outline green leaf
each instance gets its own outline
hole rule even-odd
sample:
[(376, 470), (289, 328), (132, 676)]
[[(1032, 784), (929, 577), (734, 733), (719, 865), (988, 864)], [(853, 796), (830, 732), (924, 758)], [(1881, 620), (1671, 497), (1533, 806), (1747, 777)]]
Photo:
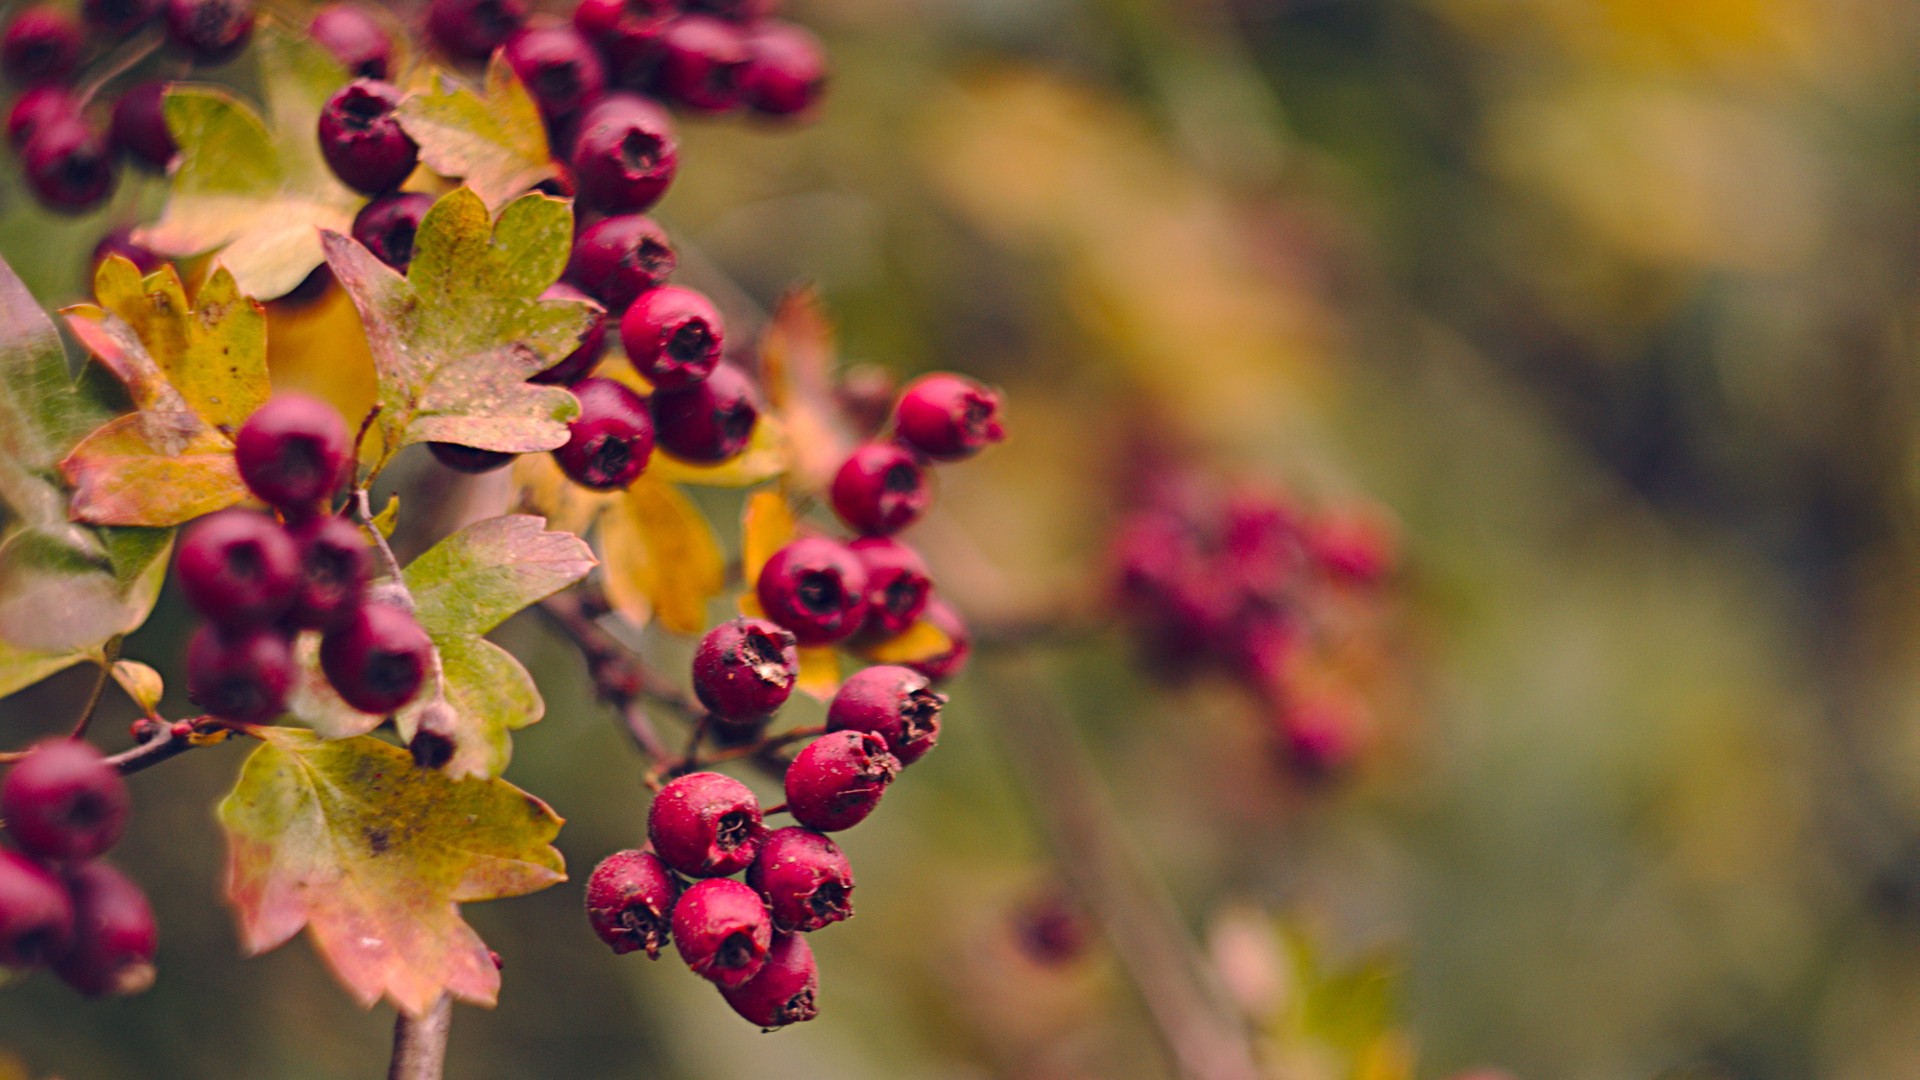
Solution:
[(493, 210), (557, 173), (541, 117), (533, 99), (502, 56), (496, 54), (487, 70), (483, 98), (440, 71), (430, 76), (429, 85), (439, 88), (409, 95), (397, 111), (401, 125), (419, 145), (422, 163), (443, 177), (461, 179)]
[(512, 202), (492, 222), (480, 197), (463, 187), (441, 198), (421, 220), (409, 273), (403, 278), (352, 239), (331, 231), (322, 238), (328, 261), (360, 313), (377, 369), (382, 410), (379, 422), (388, 452), (418, 441), (444, 441), (516, 454), (550, 450), (567, 441), (567, 422), (578, 414), (578, 402), (562, 388), (524, 382), (572, 350), (591, 321), (592, 305), (539, 298), (563, 270), (571, 245), (571, 210), (566, 202), (533, 193)]
[(368, 736), (330, 742), (301, 729), (263, 728), (254, 731), (265, 743), (247, 760), (235, 788), (218, 808), (229, 846), (227, 893), (236, 910), (242, 942), (249, 954), (276, 948), (305, 927), (319, 952), (354, 999), (367, 1006), (384, 996), (413, 1016), (424, 1013), (444, 991), (474, 1004), (492, 1005), (500, 980), (484, 943), (460, 915), (458, 904), (532, 893), (565, 879), (563, 859), (551, 844), (562, 822), (542, 801), (501, 780), (455, 780), (440, 771), (417, 768), (405, 750)]
[(87, 654), (70, 651), (38, 652), (21, 649), (0, 640), (0, 697), (4, 697), (34, 684), (87, 658)]
[(137, 239), (162, 254), (183, 257), (220, 249), (220, 261), (232, 271), (243, 293), (267, 299), (287, 294), (323, 261), (319, 230), (347, 230), (362, 199), (336, 179), (320, 155), (315, 130), (325, 100), (349, 80), (348, 74), (319, 44), (268, 25), (257, 39), (266, 117), (222, 87), (176, 83), (163, 104), (168, 127), (181, 149), (173, 171), (169, 201), (159, 222), (136, 233)]

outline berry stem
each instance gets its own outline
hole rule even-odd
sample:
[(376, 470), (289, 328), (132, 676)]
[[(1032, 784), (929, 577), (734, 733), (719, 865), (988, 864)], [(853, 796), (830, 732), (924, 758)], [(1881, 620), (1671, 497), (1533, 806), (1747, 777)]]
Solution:
[(154, 54), (164, 43), (164, 34), (155, 28), (137, 36), (129, 43), (128, 48), (105, 69), (97, 74), (82, 87), (75, 99), (83, 110), (100, 91), (115, 79), (123, 75)]
[(414, 1017), (400, 1010), (395, 1019), (392, 1055), (387, 1080), (439, 1080), (443, 1077), (452, 1013), (452, 997), (443, 993), (423, 1015)]
[(674, 761), (674, 756), (644, 708), (643, 700), (663, 705), (689, 721), (701, 711), (688, 695), (657, 678), (622, 644), (597, 622), (594, 612), (605, 608), (598, 600), (590, 604), (578, 588), (549, 598), (540, 604), (540, 611), (573, 642), (583, 655), (600, 697), (616, 706), (626, 729), (639, 747), (656, 767)]
[[(402, 593), (407, 593), (401, 567), (386, 537), (375, 523), (368, 489), (363, 486), (355, 488), (353, 495), (353, 516), (366, 530), (374, 542), (383, 564), (392, 580)], [(406, 594), (409, 610), (412, 606), (411, 595)]]
[(84, 737), (99, 703), (102, 699), (114, 665), (118, 658), (123, 638), (116, 634), (106, 642), (97, 661), (97, 672), (95, 680), (83, 705), (71, 734), (71, 738), (78, 739)]
[(130, 775), (172, 758), (198, 746), (212, 745), (212, 741), (197, 736), (216, 731), (246, 731), (246, 727), (233, 725), (210, 716), (201, 716), (184, 722), (187, 729), (185, 734), (176, 733), (177, 724), (160, 724), (158, 734), (136, 746), (106, 759), (122, 775)]

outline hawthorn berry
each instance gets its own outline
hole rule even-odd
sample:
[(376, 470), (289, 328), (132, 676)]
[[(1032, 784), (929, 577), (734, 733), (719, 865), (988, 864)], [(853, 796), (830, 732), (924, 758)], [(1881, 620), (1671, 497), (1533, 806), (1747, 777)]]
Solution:
[(1275, 722), (1275, 731), (1286, 761), (1303, 780), (1322, 781), (1349, 769), (1364, 750), (1370, 735), (1367, 717), (1359, 700), (1351, 695), (1320, 693), (1305, 696), (1282, 705)]
[(1333, 577), (1353, 583), (1372, 584), (1382, 580), (1392, 571), (1395, 559), (1393, 536), (1389, 525), (1377, 515), (1358, 510), (1324, 516), (1309, 532), (1309, 541), (1314, 557)]
[(22, 148), (40, 128), (54, 121), (79, 121), (82, 114), (79, 103), (68, 88), (48, 85), (28, 87), (19, 96), (8, 111), (6, 126), (9, 143), (17, 149)]
[(130, 802), (126, 785), (114, 767), (90, 744), (78, 739), (58, 738), (41, 742), (7, 772), (0, 784), (0, 818), (5, 819), (7, 832), (24, 852), (46, 863), (94, 859), (111, 848), (123, 833)]
[(292, 604), (301, 574), (299, 551), (293, 540), (273, 518), (255, 511), (233, 508), (203, 517), (188, 527), (180, 543), (174, 573), (190, 606), (217, 625), (240, 626), (271, 622), (286, 612)]
[(321, 515), (293, 525), (288, 531), (297, 548), (300, 562), (300, 580), (289, 618), (294, 626), (325, 630), (343, 624), (361, 602), (372, 569), (368, 543), (360, 528), (345, 518), (333, 515)]
[(580, 402), (580, 413), (569, 425), (569, 440), (552, 454), (567, 476), (580, 485), (600, 491), (625, 489), (644, 472), (654, 448), (654, 427), (645, 400), (628, 386), (610, 379), (591, 377), (576, 381), (570, 388)]
[(335, 2), (322, 7), (310, 18), (308, 35), (324, 48), (356, 78), (388, 79), (392, 62), (393, 43), (387, 29), (362, 6), (348, 2)]
[(721, 877), (735, 873), (752, 863), (765, 833), (758, 801), (750, 789), (738, 780), (715, 772), (698, 772), (679, 777), (665, 785), (655, 797), (648, 816), (648, 834), (656, 853), (673, 869), (692, 877)]
[(814, 1019), (818, 1013), (816, 1004), (818, 973), (811, 947), (804, 935), (775, 933), (765, 961), (757, 974), (736, 989), (721, 988), (722, 997), (742, 1018), (767, 1030)]
[(939, 736), (941, 712), (948, 698), (931, 690), (929, 679), (921, 673), (900, 665), (873, 665), (860, 670), (846, 680), (829, 703), (827, 731), (858, 731), (880, 736), (902, 767), (913, 764), (936, 745)]
[(427, 24), (429, 33), (440, 48), (457, 60), (484, 61), (498, 48), (505, 44), (526, 21), (526, 9), (521, 0), (432, 0), (428, 7)]
[(707, 378), (681, 390), (657, 390), (649, 400), (659, 447), (678, 459), (703, 464), (714, 464), (730, 460), (743, 452), (750, 443), (759, 417), (758, 391), (752, 379), (735, 365), (723, 362), (715, 366)]
[(740, 81), (750, 57), (745, 33), (733, 23), (701, 14), (687, 14), (668, 24), (661, 37), (661, 54), (657, 77), (658, 87), (665, 96), (687, 108), (701, 112), (718, 113), (731, 110), (741, 104), (743, 92)]
[(153, 959), (157, 950), (157, 930), (153, 913), (143, 890), (109, 863), (94, 861), (72, 868), (65, 877), (74, 913), (74, 938), (72, 947), (52, 962), (56, 975), (87, 997), (138, 993), (151, 985), (154, 977)]
[(748, 62), (738, 77), (745, 102), (750, 109), (764, 116), (785, 118), (804, 114), (816, 104), (825, 89), (827, 78), (827, 60), (819, 40), (809, 31), (793, 23), (769, 19), (751, 28), (747, 35)]
[(156, 169), (164, 169), (178, 150), (165, 122), (163, 107), (167, 84), (160, 80), (149, 80), (135, 84), (124, 91), (113, 106), (109, 130), (114, 147), (130, 156), (137, 162)]
[(529, 381), (546, 384), (570, 384), (590, 374), (597, 365), (605, 349), (607, 334), (607, 315), (586, 293), (564, 282), (557, 282), (542, 292), (540, 299), (595, 303), (595, 309), (591, 324), (582, 335), (578, 346), (559, 361), (533, 377)]
[(119, 256), (132, 262), (143, 277), (154, 272), (165, 264), (165, 260), (149, 248), (132, 240), (130, 228), (119, 228), (108, 233), (96, 244), (90, 260), (88, 282), (101, 264), (110, 256)]
[(666, 26), (679, 12), (678, 0), (582, 0), (574, 9), (572, 17), (575, 28), (601, 49), (608, 62), (610, 83), (629, 88), (640, 88), (647, 83), (660, 52), (660, 39)]
[(361, 712), (380, 715), (395, 711), (415, 699), (432, 665), (432, 643), (413, 615), (394, 603), (375, 600), (360, 605), (338, 629), (331, 630), (321, 639), (320, 658), (322, 671), (343, 700)]
[(914, 549), (892, 537), (860, 537), (847, 545), (866, 569), (868, 610), (862, 631), (880, 639), (905, 633), (921, 616), (931, 598), (932, 583), (924, 562)]
[(117, 176), (111, 149), (103, 135), (78, 116), (48, 116), (34, 126), (21, 151), (27, 181), (42, 201), (55, 210), (77, 212), (99, 205), (114, 188)]
[(724, 338), (724, 326), (717, 311), (703, 293), (669, 284), (642, 293), (625, 312), (620, 327), (622, 344), (633, 366), (659, 390), (680, 390), (706, 379), (720, 361)]
[(854, 449), (836, 473), (830, 490), (834, 511), (848, 526), (865, 535), (889, 535), (909, 526), (923, 515), (932, 500), (927, 475), (915, 453), (895, 443), (868, 442)]
[(435, 458), (443, 465), (455, 471), (472, 475), (482, 474), (496, 470), (512, 462), (517, 455), (511, 453), (442, 442), (429, 442), (429, 449)]
[(404, 275), (410, 265), (416, 236), (421, 221), (434, 202), (432, 197), (423, 193), (400, 192), (374, 198), (357, 213), (351, 228), (351, 236), (383, 263)]
[(72, 947), (74, 931), (74, 911), (68, 892), (53, 875), (18, 852), (0, 849), (0, 967), (28, 967), (49, 963)]
[(803, 826), (822, 832), (840, 831), (855, 826), (870, 814), (901, 767), (881, 737), (864, 731), (842, 730), (822, 735), (802, 749), (788, 769), (784, 784), (790, 815)]
[(850, 863), (843, 851), (829, 838), (810, 829), (787, 827), (770, 832), (746, 875), (746, 882), (765, 899), (776, 930), (791, 932), (811, 932), (853, 916), (850, 894), (855, 886)]
[(678, 167), (678, 141), (670, 118), (664, 109), (637, 94), (610, 94), (585, 112), (578, 125), (570, 158), (580, 200), (595, 209), (607, 213), (643, 212), (661, 199), (674, 177)]
[(605, 70), (600, 55), (583, 35), (571, 27), (562, 25), (521, 30), (505, 46), (505, 58), (532, 95), (542, 115), (552, 122), (566, 120), (599, 98), (605, 89)]
[(867, 614), (867, 573), (859, 558), (844, 544), (822, 537), (808, 537), (794, 540), (774, 553), (762, 568), (756, 586), (756, 597), (769, 618), (792, 632), (802, 645), (827, 644), (843, 640), (858, 630)]
[(1005, 431), (999, 416), (1000, 398), (997, 392), (957, 373), (939, 372), (920, 377), (907, 385), (895, 409), (896, 436), (907, 446), (936, 461), (957, 461), (971, 456), (989, 444), (1003, 440)]
[(638, 295), (665, 282), (677, 267), (677, 257), (663, 229), (649, 218), (638, 214), (609, 216), (585, 228), (577, 237), (566, 274), (566, 279), (611, 310), (624, 310)]
[(235, 436), (235, 461), (242, 478), (254, 494), (288, 515), (304, 515), (330, 498), (353, 465), (353, 447), (346, 423), (332, 406), (317, 398), (292, 392), (276, 395), (248, 417)]
[(370, 196), (393, 190), (413, 172), (418, 160), (418, 146), (401, 126), (395, 113), (402, 96), (398, 88), (384, 81), (362, 78), (337, 91), (323, 107), (318, 122), (319, 147), (329, 167), (345, 184)]
[(215, 625), (202, 625), (190, 639), (187, 652), (189, 698), (209, 714), (222, 719), (246, 723), (261, 723), (272, 719), (282, 711), (295, 679), (296, 669), (289, 639), (275, 628), (254, 626), (228, 629)]
[(693, 661), (693, 686), (698, 699), (719, 720), (736, 724), (768, 717), (784, 704), (794, 688), (799, 670), (795, 635), (766, 620), (741, 617), (726, 621), (707, 632), (696, 649)]
[(597, 935), (619, 955), (642, 949), (655, 960), (671, 935), (671, 918), (682, 887), (679, 880), (658, 856), (648, 851), (631, 849), (615, 852), (600, 863), (591, 874), (586, 885), (586, 906), (590, 924)]
[(232, 58), (242, 49), (251, 36), (255, 14), (251, 0), (167, 0), (165, 12), (170, 41), (200, 64), (216, 64)]
[(147, 25), (160, 15), (164, 0), (82, 0), (80, 7), (81, 19), (96, 36), (111, 39), (123, 37)]
[(924, 675), (936, 684), (948, 681), (963, 670), (970, 656), (972, 640), (970, 631), (962, 617), (943, 600), (936, 596), (929, 600), (922, 617), (950, 640), (949, 648), (941, 654), (912, 661), (904, 665)]
[(451, 761), (458, 748), (458, 715), (446, 701), (437, 700), (428, 703), (418, 711), (414, 718), (414, 732), (407, 742), (407, 747), (416, 766), (423, 769), (441, 769)]
[(739, 988), (757, 973), (765, 964), (772, 937), (772, 922), (765, 903), (752, 888), (728, 878), (711, 878), (696, 882), (684, 891), (675, 905), (671, 921), (672, 938), (683, 960), (695, 973), (727, 989)]
[(10, 21), (0, 39), (0, 67), (10, 79), (19, 84), (62, 83), (68, 81), (78, 68), (84, 41), (84, 32), (76, 21), (59, 8), (51, 5), (38, 5), (24, 9)]

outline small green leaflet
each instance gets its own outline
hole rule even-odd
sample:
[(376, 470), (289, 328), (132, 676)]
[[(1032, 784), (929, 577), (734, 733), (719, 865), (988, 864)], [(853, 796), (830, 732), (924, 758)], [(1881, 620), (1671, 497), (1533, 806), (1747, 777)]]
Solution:
[(483, 98), (442, 72), (430, 73), (427, 90), (408, 95), (397, 111), (402, 127), (418, 143), (422, 162), (441, 176), (463, 180), (491, 208), (496, 208), (557, 174), (544, 125), (534, 101), (502, 55), (496, 54), (486, 72)]

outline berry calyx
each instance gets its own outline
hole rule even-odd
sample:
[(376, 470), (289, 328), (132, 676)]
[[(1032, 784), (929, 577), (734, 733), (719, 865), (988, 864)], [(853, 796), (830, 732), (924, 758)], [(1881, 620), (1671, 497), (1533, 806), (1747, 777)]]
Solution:
[(663, 229), (651, 219), (637, 213), (608, 217), (589, 226), (577, 237), (565, 278), (611, 310), (624, 310), (638, 295), (665, 282), (677, 267), (677, 257)]
[(657, 855), (643, 850), (623, 850), (610, 855), (594, 869), (586, 885), (586, 905), (589, 921), (596, 934), (619, 955), (643, 949), (655, 960), (671, 936), (671, 917), (682, 888), (679, 881)]
[(802, 645), (828, 644), (848, 638), (859, 629), (867, 613), (867, 573), (859, 558), (844, 544), (819, 536), (795, 540), (775, 552), (762, 569), (756, 585), (756, 595), (767, 616), (793, 633)]
[(907, 385), (895, 410), (896, 433), (901, 442), (935, 461), (956, 461), (970, 457), (986, 446), (1005, 438), (998, 393), (969, 378), (943, 371), (918, 378)]
[(35, 124), (21, 151), (27, 181), (41, 201), (57, 211), (80, 212), (100, 204), (114, 188), (117, 174), (108, 140), (80, 117), (47, 115)]
[(390, 713), (409, 703), (418, 693), (431, 666), (432, 643), (411, 613), (390, 602), (374, 601), (361, 605), (341, 627), (323, 636), (320, 651), (321, 667), (331, 685), (349, 705), (362, 712), (379, 715)]
[(178, 150), (165, 122), (163, 105), (167, 84), (159, 80), (149, 80), (132, 85), (123, 92), (112, 110), (109, 130), (113, 145), (137, 162), (155, 169), (164, 169)]
[(737, 25), (709, 16), (690, 13), (669, 23), (661, 37), (661, 57), (656, 81), (664, 95), (690, 110), (712, 113), (727, 112), (742, 102), (741, 78), (750, 58), (745, 34)]
[(649, 400), (660, 448), (683, 461), (715, 465), (738, 456), (749, 446), (759, 415), (759, 399), (754, 381), (734, 365), (723, 362), (714, 367), (707, 379), (681, 390), (657, 390)]
[(764, 902), (754, 890), (740, 882), (724, 878), (712, 878), (694, 883), (680, 897), (673, 910), (671, 925), (673, 940), (684, 962), (697, 974), (728, 990), (742, 986), (763, 968), (772, 940), (772, 923)]
[(385, 79), (389, 77), (392, 59), (393, 43), (387, 31), (366, 9), (355, 3), (339, 2), (327, 4), (316, 11), (309, 23), (308, 34), (356, 78)]
[(517, 455), (510, 453), (441, 442), (430, 442), (429, 449), (437, 461), (455, 471), (471, 475), (482, 474), (496, 470), (512, 462)]
[(570, 159), (580, 199), (586, 204), (606, 213), (640, 212), (649, 208), (661, 198), (677, 173), (678, 143), (669, 114), (653, 102), (634, 94), (611, 94), (587, 110), (579, 122)]
[(600, 491), (625, 489), (644, 472), (654, 447), (653, 422), (644, 399), (628, 387), (613, 380), (595, 377), (579, 380), (571, 388), (580, 403), (580, 414), (569, 424), (568, 442), (552, 452), (554, 457), (569, 478), (585, 487)]
[(275, 396), (251, 415), (235, 435), (235, 461), (243, 480), (254, 494), (292, 517), (312, 512), (332, 496), (352, 465), (352, 442), (345, 422), (333, 407), (320, 399), (286, 392)]
[(96, 35), (105, 38), (122, 37), (150, 23), (160, 15), (164, 0), (82, 0), (80, 8), (82, 20)]
[[(592, 373), (605, 350), (608, 320), (606, 311), (596, 305), (591, 324), (581, 337), (579, 346), (549, 368), (531, 377), (530, 382), (564, 385), (570, 384)], [(564, 282), (558, 282), (541, 292), (541, 299), (583, 302), (593, 302), (593, 298), (577, 288)]]
[(53, 962), (54, 973), (85, 996), (128, 995), (146, 990), (154, 980), (153, 960), (157, 949), (157, 930), (153, 912), (142, 889), (114, 867), (98, 860), (71, 869), (66, 879), (74, 913), (74, 938), (72, 947)]
[(58, 738), (41, 742), (7, 772), (0, 784), (0, 816), (6, 821), (6, 830), (22, 851), (46, 863), (92, 859), (111, 849), (123, 833), (131, 800), (124, 781), (98, 750), (78, 739)]
[(288, 530), (299, 553), (300, 581), (289, 616), (292, 625), (314, 629), (329, 629), (343, 624), (362, 600), (372, 567), (368, 544), (359, 527), (343, 517), (327, 515), (296, 524)]
[(721, 877), (741, 871), (753, 861), (765, 832), (758, 800), (746, 785), (721, 773), (699, 772), (680, 777), (665, 785), (655, 798), (648, 815), (648, 834), (657, 855), (675, 870), (692, 877)]
[(357, 213), (351, 228), (351, 236), (383, 263), (404, 275), (410, 265), (416, 236), (421, 221), (434, 203), (432, 197), (423, 193), (401, 192), (374, 198)]
[(820, 832), (840, 831), (855, 826), (870, 814), (901, 767), (881, 737), (862, 731), (842, 730), (824, 735), (805, 746), (788, 769), (784, 785), (790, 813), (800, 824)]
[(432, 0), (428, 9), (427, 25), (430, 34), (441, 49), (456, 59), (482, 62), (513, 36), (525, 22), (526, 10), (521, 0)]
[(249, 39), (253, 30), (254, 8), (250, 0), (167, 0), (165, 15), (170, 41), (200, 64), (215, 64), (236, 56)]
[(66, 889), (47, 871), (17, 852), (0, 849), (0, 967), (28, 967), (49, 963), (72, 948), (74, 929), (74, 910)]
[(637, 297), (622, 317), (620, 329), (622, 343), (632, 365), (659, 390), (681, 390), (708, 378), (720, 361), (724, 340), (724, 324), (710, 301), (698, 291), (670, 285), (649, 290)]
[(865, 535), (890, 535), (920, 519), (932, 501), (926, 473), (913, 451), (893, 443), (870, 442), (856, 448), (836, 472), (830, 491), (835, 512), (848, 526)]
[(240, 626), (271, 622), (289, 609), (300, 580), (300, 557), (295, 543), (273, 518), (259, 512), (235, 508), (206, 516), (189, 527), (179, 545), (174, 572), (188, 603), (201, 614), (218, 625)]
[(818, 972), (810, 944), (802, 934), (776, 934), (764, 963), (755, 976), (737, 988), (721, 990), (722, 997), (743, 1018), (769, 1031), (790, 1024), (814, 1019), (817, 1015)]
[(585, 37), (569, 26), (552, 26), (524, 30), (514, 35), (505, 46), (505, 58), (533, 97), (542, 115), (550, 122), (565, 121), (600, 97), (605, 87), (605, 70), (600, 56)]
[(795, 635), (768, 621), (741, 617), (717, 625), (702, 638), (693, 659), (693, 686), (698, 699), (721, 721), (737, 724), (769, 717), (787, 701), (798, 677), (798, 658)]
[(830, 838), (808, 829), (789, 827), (770, 832), (746, 875), (746, 882), (765, 899), (776, 929), (789, 932), (811, 932), (853, 916), (850, 894), (855, 886), (850, 863), (843, 851)]
[(793, 23), (768, 19), (752, 28), (747, 35), (748, 61), (738, 78), (746, 106), (763, 116), (785, 118), (801, 116), (814, 107), (824, 92), (827, 80), (827, 60), (819, 40), (809, 31)]
[(393, 190), (413, 172), (418, 160), (418, 146), (402, 128), (394, 112), (401, 100), (400, 90), (388, 82), (365, 78), (356, 80), (332, 95), (322, 110), (318, 123), (319, 147), (329, 167), (347, 185), (370, 196)]
[(930, 599), (932, 583), (924, 562), (915, 550), (893, 537), (860, 537), (848, 545), (867, 571), (867, 589), (868, 611), (862, 632), (879, 638), (891, 637), (905, 632), (921, 617)]
[(281, 714), (295, 679), (296, 670), (289, 639), (273, 628), (259, 626), (227, 629), (214, 625), (203, 625), (190, 638), (187, 653), (189, 699), (214, 717), (245, 723), (263, 723)]
[(0, 68), (14, 82), (27, 85), (42, 83), (67, 82), (78, 68), (85, 35), (79, 24), (59, 8), (49, 5), (39, 5), (23, 10), (10, 21), (0, 39)]
[(940, 715), (948, 697), (931, 690), (928, 677), (902, 665), (873, 665), (855, 673), (842, 684), (829, 705), (826, 725), (829, 731), (861, 731), (881, 737), (902, 767), (912, 764), (937, 744), (940, 730)]

